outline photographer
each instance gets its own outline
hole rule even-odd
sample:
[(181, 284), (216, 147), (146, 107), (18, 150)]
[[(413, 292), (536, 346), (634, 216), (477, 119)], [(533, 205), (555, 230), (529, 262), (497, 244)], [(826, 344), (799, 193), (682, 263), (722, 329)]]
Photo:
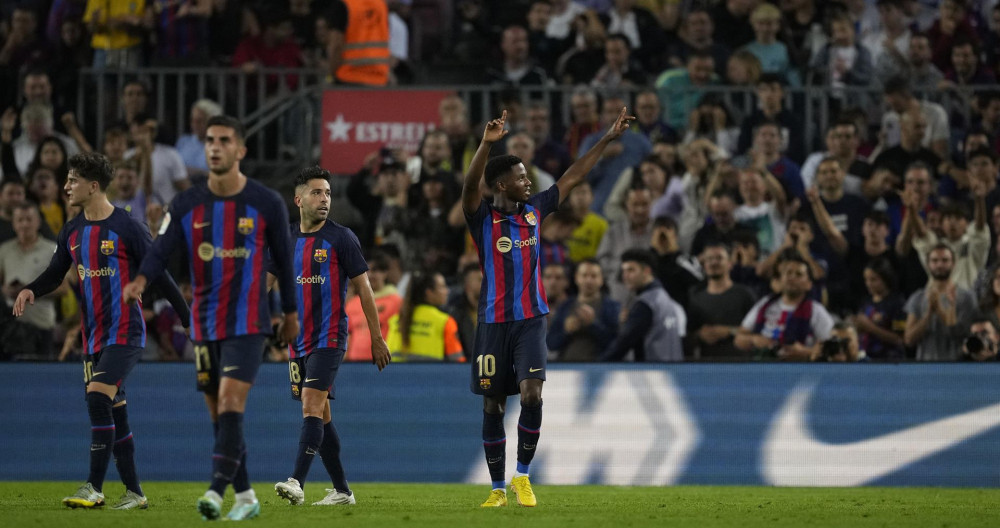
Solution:
[(997, 353), (998, 333), (992, 322), (985, 316), (978, 316), (970, 326), (970, 334), (962, 344), (963, 360), (970, 361), (997, 361)]
[(841, 321), (834, 324), (830, 338), (823, 342), (813, 355), (812, 361), (817, 362), (867, 362), (868, 360), (864, 351), (860, 350), (857, 331), (851, 324), (845, 321)]

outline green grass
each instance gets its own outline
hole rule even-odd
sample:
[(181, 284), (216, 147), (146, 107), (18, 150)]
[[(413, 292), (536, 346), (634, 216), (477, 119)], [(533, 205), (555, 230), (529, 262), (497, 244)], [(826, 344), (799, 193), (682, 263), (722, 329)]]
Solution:
[[(635, 526), (748, 527), (957, 527), (997, 526), (1000, 522), (999, 490), (975, 489), (905, 488), (862, 488), (840, 489), (688, 486), (676, 487), (536, 486), (539, 507), (525, 509), (514, 504), (502, 509), (479, 509), (488, 492), (488, 486), (425, 484), (391, 484), (373, 483), (352, 485), (359, 503), (352, 507), (291, 507), (273, 495), (272, 484), (260, 483), (254, 486), (262, 503), (262, 514), (252, 526), (309, 527), (469, 527), (522, 526), (535, 528), (570, 527), (626, 528)], [(5, 527), (160, 527), (200, 525), (201, 521), (194, 505), (206, 484), (153, 482), (143, 484), (151, 505), (146, 511), (70, 510), (62, 506), (59, 499), (74, 492), (79, 483), (59, 482), (0, 482), (0, 519)], [(305, 489), (308, 503), (322, 498), (322, 484), (313, 483)], [(105, 490), (110, 504), (124, 491), (120, 483), (108, 483)]]

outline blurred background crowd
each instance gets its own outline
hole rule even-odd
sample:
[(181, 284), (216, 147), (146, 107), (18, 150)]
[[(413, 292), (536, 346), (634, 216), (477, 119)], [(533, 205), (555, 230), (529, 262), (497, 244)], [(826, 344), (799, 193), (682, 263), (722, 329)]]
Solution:
[[(997, 155), (1000, 138), (1000, 6), (996, 0), (580, 0), (20, 0), (0, 6), (0, 280), (7, 303), (46, 266), (61, 226), (75, 213), (63, 200), (67, 158), (78, 151), (103, 151), (117, 166), (110, 196), (156, 233), (174, 195), (206, 176), (203, 142), (206, 120), (225, 111), (251, 123), (249, 171), (289, 196), (287, 186), (295, 167), (318, 162), (316, 107), (294, 105), (322, 90), (411, 85), (450, 89), (437, 108), (438, 120), (413, 153), (387, 144), (334, 182), (333, 218), (356, 231), (368, 258), (383, 327), (401, 360), (464, 360), (471, 352), (482, 275), (459, 202), (461, 180), (481, 136), (483, 121), (507, 110), (510, 133), (493, 150), (521, 157), (536, 192), (554, 183), (577, 157), (594, 145), (625, 105), (638, 119), (540, 229), (542, 280), (550, 308), (548, 344), (552, 361), (945, 361), (994, 359), (1000, 321), (1000, 196)], [(0, 359), (66, 359), (79, 352), (77, 297), (71, 272), (64, 288), (41, 300), (22, 321), (0, 314)], [(147, 360), (190, 359), (191, 346), (169, 304), (152, 298), (144, 303), (150, 335)], [(351, 296), (349, 360), (368, 360), (369, 343), (359, 300)], [(173, 274), (190, 295), (185, 263), (178, 261)], [(650, 321), (648, 291), (666, 299)], [(274, 343), (273, 359), (282, 359), (282, 344)]]

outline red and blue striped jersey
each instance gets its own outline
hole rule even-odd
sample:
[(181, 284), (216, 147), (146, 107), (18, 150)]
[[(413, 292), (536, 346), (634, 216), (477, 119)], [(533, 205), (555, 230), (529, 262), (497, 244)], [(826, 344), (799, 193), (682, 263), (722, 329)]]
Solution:
[(297, 222), (291, 229), (294, 241), (293, 264), (297, 295), (300, 332), (294, 344), (289, 345), (290, 358), (304, 357), (317, 349), (330, 348), (346, 350), (348, 330), (348, 320), (345, 308), (348, 281), (368, 271), (367, 263), (363, 257), (358, 239), (350, 229), (328, 220), (317, 232), (302, 233)]
[(196, 342), (217, 341), (233, 337), (271, 332), (266, 275), (269, 267), (268, 260), (273, 258), (275, 274), (278, 278), (284, 313), (292, 313), (296, 310), (290, 255), (288, 212), (282, 199), (273, 191), (253, 180), (248, 179), (245, 188), (235, 195), (226, 197), (216, 196), (204, 182), (178, 194), (172, 202), (160, 236), (140, 268), (140, 273), (151, 279), (165, 268), (169, 256), (177, 249), (187, 253), (194, 300), (191, 307), (191, 339)]
[[(26, 287), (38, 296), (45, 295), (58, 287), (71, 265), (75, 265), (79, 281), (78, 287), (81, 298), (83, 349), (86, 354), (94, 354), (111, 345), (123, 345), (144, 348), (146, 334), (141, 303), (129, 304), (123, 302), (122, 288), (136, 276), (140, 264), (152, 242), (147, 228), (133, 219), (122, 209), (116, 207), (108, 218), (98, 221), (88, 221), (83, 214), (79, 214), (64, 225), (58, 236), (56, 251), (47, 269), (33, 282)], [(187, 306), (169, 275), (164, 275), (159, 284), (168, 286), (165, 292), (178, 313), (187, 314)]]
[(540, 224), (545, 217), (557, 209), (559, 201), (559, 189), (555, 184), (548, 189), (533, 196), (515, 213), (508, 215), (496, 209), (484, 199), (475, 213), (465, 217), (475, 243), (484, 277), (482, 282), (478, 314), (478, 320), (487, 323), (499, 323), (527, 319), (547, 314), (549, 309), (541, 281), (539, 244), (540, 238)]

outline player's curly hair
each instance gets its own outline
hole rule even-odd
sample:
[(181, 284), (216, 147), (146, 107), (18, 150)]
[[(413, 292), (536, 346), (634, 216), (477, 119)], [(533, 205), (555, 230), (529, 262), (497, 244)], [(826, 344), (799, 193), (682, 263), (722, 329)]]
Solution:
[(306, 185), (311, 179), (322, 179), (329, 182), (332, 174), (327, 170), (315, 165), (314, 166), (306, 167), (300, 170), (296, 176), (294, 184), (296, 188), (302, 185)]
[(84, 152), (72, 156), (68, 161), (68, 167), (70, 172), (75, 172), (76, 176), (92, 181), (96, 181), (102, 191), (106, 190), (114, 175), (114, 169), (109, 159), (100, 153), (92, 152)]
[(521, 158), (513, 155), (500, 155), (489, 160), (485, 168), (484, 176), (487, 187), (493, 189), (496, 182), (503, 176), (510, 172), (511, 168), (522, 162)]

